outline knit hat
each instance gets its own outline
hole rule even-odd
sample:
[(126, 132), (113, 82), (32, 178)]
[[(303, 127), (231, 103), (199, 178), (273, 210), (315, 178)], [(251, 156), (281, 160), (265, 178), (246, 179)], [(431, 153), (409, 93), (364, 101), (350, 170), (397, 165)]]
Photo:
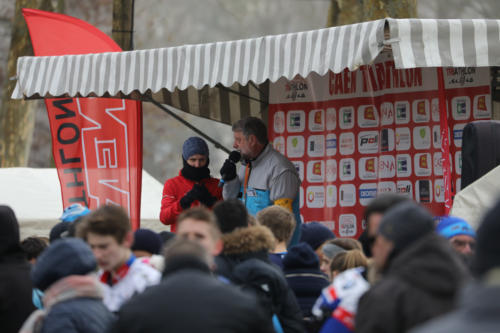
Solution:
[(476, 276), (482, 276), (490, 270), (497, 267), (500, 267), (500, 243), (498, 240), (500, 237), (500, 200), (484, 217), (477, 231), (476, 245), (476, 249), (472, 264), (472, 269)]
[(134, 240), (133, 244), (131, 248), (133, 250), (142, 250), (148, 252), (152, 254), (159, 254), (162, 246), (162, 240), (160, 236), (155, 232), (149, 229), (139, 229), (134, 232)]
[(63, 222), (72, 222), (76, 220), (78, 218), (86, 215), (91, 212), (88, 208), (82, 205), (77, 203), (78, 204), (73, 204), (65, 208), (62, 215), (59, 219)]
[(182, 155), (185, 160), (187, 160), (192, 156), (198, 154), (203, 155), (208, 157), (209, 155), (209, 151), (207, 143), (204, 140), (199, 137), (190, 137), (184, 142), (182, 150)]
[(432, 215), (424, 208), (411, 201), (398, 204), (386, 212), (382, 218), (379, 228), (378, 233), (395, 244), (394, 245), (391, 255), (392, 258), (415, 241), (420, 238), (434, 231), (434, 224)]
[(299, 243), (290, 247), (283, 260), (283, 267), (286, 269), (297, 269), (312, 268), (319, 269), (319, 260), (316, 254), (309, 244), (305, 243)]
[(475, 238), (476, 234), (470, 225), (463, 219), (459, 217), (450, 216), (446, 216), (441, 219), (436, 229), (437, 233), (448, 239), (458, 235), (466, 235)]
[(66, 238), (53, 243), (38, 257), (37, 261), (32, 270), (31, 277), (35, 287), (44, 290), (57, 281), (65, 277), (72, 275), (84, 275), (94, 270), (97, 265), (96, 260), (90, 248), (82, 239), (76, 238)]
[(327, 240), (336, 238), (335, 237), (334, 233), (324, 225), (318, 222), (310, 222), (301, 224), (301, 233), (300, 242), (304, 242), (309, 244), (315, 252), (326, 240)]

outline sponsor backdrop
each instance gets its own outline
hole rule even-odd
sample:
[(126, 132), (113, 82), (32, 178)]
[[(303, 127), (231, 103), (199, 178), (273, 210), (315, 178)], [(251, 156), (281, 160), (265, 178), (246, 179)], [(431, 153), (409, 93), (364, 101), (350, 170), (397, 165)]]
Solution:
[[(275, 148), (287, 156), (295, 165), (302, 180), (300, 195), (301, 216), (305, 222), (321, 221), (341, 237), (358, 237), (362, 231), (364, 206), (379, 193), (392, 192), (401, 193), (422, 203), (436, 215), (444, 214), (445, 193), (439, 106), (438, 72), (436, 68), (395, 69), (390, 53), (382, 53), (373, 65), (362, 66), (356, 71), (347, 71), (337, 74), (329, 73), (323, 76), (312, 74), (305, 79), (298, 77), (291, 81), (282, 78), (270, 87), (269, 127), (270, 137)], [(470, 121), (491, 118), (489, 76), (489, 68), (443, 68), (449, 142), (451, 195), (460, 189), (462, 128)]]

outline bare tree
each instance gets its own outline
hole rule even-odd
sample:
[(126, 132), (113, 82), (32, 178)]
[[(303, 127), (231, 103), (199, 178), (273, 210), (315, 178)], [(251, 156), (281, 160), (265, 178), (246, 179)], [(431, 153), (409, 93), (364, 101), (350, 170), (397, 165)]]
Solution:
[[(15, 86), (15, 80), (11, 80), (4, 86), (3, 97), (3, 103), (0, 109), (0, 167), (26, 166), (28, 159), (33, 133), (35, 118), (34, 113), (34, 109), (36, 105), (29, 101), (21, 100), (12, 100), (10, 97)], [(62, 1), (38, 0), (17, 0), (16, 2), (7, 67), (7, 78), (14, 77), (16, 73), (17, 58), (21, 56), (33, 55), (33, 52), (27, 29), (21, 10), (23, 8), (32, 8), (52, 11), (62, 8)]]
[(385, 18), (386, 17), (402, 18), (417, 17), (417, 0), (331, 0), (330, 8), (328, 13), (327, 26), (334, 26), (357, 23), (359, 22)]

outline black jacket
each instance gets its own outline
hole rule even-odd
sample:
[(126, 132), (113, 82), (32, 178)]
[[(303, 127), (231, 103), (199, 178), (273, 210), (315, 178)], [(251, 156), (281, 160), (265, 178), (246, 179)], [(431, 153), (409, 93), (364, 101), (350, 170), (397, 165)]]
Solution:
[(450, 332), (457, 333), (469, 333), (473, 332), (490, 333), (498, 332), (500, 328), (500, 301), (500, 278), (493, 284), (472, 284), (465, 289), (460, 300), (457, 310), (446, 315), (431, 321), (411, 331), (413, 333), (446, 333)]
[(282, 271), (269, 261), (269, 250), (274, 246), (274, 239), (268, 228), (261, 226), (252, 226), (245, 228), (239, 228), (223, 236), (224, 248), (223, 253), (216, 259), (217, 269), (216, 273), (241, 286), (245, 289), (256, 293), (262, 307), (268, 311), (268, 315), (276, 314), (285, 333), (304, 332), (304, 328), (302, 324), (302, 314), (294, 294), (288, 285)]
[(391, 260), (381, 280), (362, 296), (359, 302), (355, 323), (356, 332), (385, 333), (402, 333), (419, 324), (450, 311), (453, 307), (456, 295), (464, 281), (465, 275), (465, 268), (453, 251), (445, 239), (433, 233), (418, 240)]
[(149, 288), (133, 298), (121, 308), (118, 314), (118, 319), (111, 331), (116, 333), (163, 332), (195, 333), (206, 332), (219, 332), (223, 333), (242, 332), (273, 332), (272, 323), (258, 306), (256, 298), (252, 295), (243, 292), (236, 287), (220, 281), (211, 275), (206, 265), (192, 258), (183, 257), (176, 260), (170, 260), (166, 268), (162, 282), (158, 285)]
[(285, 276), (290, 287), (293, 291), (297, 299), (304, 318), (312, 318), (311, 309), (320, 295), (322, 290), (329, 285), (329, 281), (326, 275), (319, 269), (319, 260), (313, 249), (306, 243), (298, 243), (290, 248), (283, 261), (284, 268), (283, 269)]
[(17, 333), (25, 320), (35, 308), (32, 301), (32, 296), (33, 286), (30, 277), (30, 267), (20, 246), (19, 226), (13, 211), (8, 206), (0, 206), (0, 325), (2, 333)]

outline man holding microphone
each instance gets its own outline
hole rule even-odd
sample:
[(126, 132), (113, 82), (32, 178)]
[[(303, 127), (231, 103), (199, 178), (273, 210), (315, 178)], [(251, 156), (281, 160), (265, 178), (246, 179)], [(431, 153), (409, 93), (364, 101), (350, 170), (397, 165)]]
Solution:
[(237, 121), (232, 128), (234, 139), (233, 147), (241, 153), (242, 165), (237, 174), (235, 162), (228, 158), (220, 171), (225, 184), (223, 188), (223, 199), (239, 198), (243, 201), (249, 213), (255, 216), (257, 212), (271, 205), (281, 206), (293, 212), (297, 223), (290, 244), (292, 245), (298, 242), (300, 234), (299, 189), (301, 182), (296, 169), (292, 163), (269, 143), (266, 126), (261, 120), (255, 117), (250, 117)]

